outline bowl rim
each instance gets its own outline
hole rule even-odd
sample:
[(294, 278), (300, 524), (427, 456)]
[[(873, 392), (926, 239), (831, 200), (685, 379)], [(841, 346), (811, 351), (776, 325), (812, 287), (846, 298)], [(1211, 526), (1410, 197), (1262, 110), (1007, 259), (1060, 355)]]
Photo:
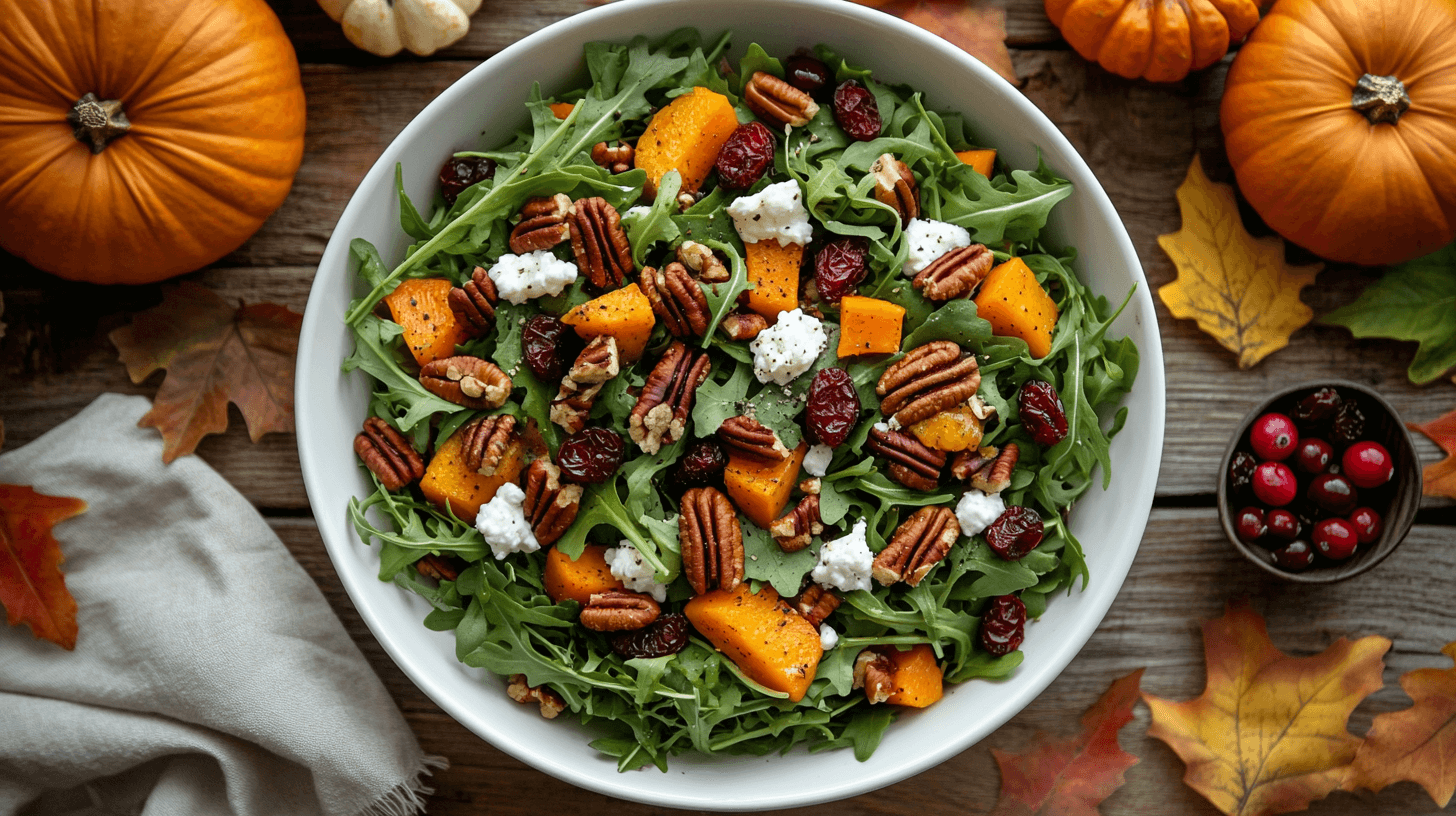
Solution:
[[(1228, 541), (1243, 557), (1269, 574), (1291, 582), (1309, 584), (1331, 584), (1351, 579), (1372, 569), (1389, 557), (1404, 541), (1414, 524), (1420, 501), (1420, 491), (1411, 487), (1421, 482), (1420, 457), (1397, 410), (1385, 397), (1369, 387), (1353, 381), (1335, 378), (1320, 378), (1285, 387), (1271, 394), (1244, 415), (1227, 445), (1219, 466), (1216, 492), (1220, 522)], [(1399, 509), (1401, 524), (1397, 527), (1387, 526), (1380, 540), (1357, 561), (1344, 569), (1327, 567), (1312, 572), (1290, 572), (1281, 569), (1255, 554), (1251, 546), (1238, 537), (1233, 521), (1234, 511), (1229, 500), (1227, 474), (1233, 456), (1254, 421), (1269, 410), (1273, 404), (1297, 392), (1319, 388), (1330, 387), (1358, 392), (1378, 404), (1389, 416), (1397, 428), (1406, 472), (1392, 477), (1403, 479), (1404, 487), (1392, 505), (1392, 509)]]
[[(854, 17), (953, 62), (978, 81), (1004, 89), (1000, 99), (1020, 117), (1038, 128), (1033, 137), (1041, 147), (1054, 147), (1068, 158), (1058, 172), (1074, 181), (1078, 195), (1088, 196), (1087, 207), (1109, 221), (1114, 262), (1130, 274), (1137, 317), (1151, 342), (1138, 338), (1141, 361), (1135, 391), (1150, 416), (1138, 427), (1150, 452), (1136, 477), (1128, 473), (1127, 507), (1143, 512), (1121, 517), (1119, 527), (1134, 543), (1103, 564), (1094, 582), (1111, 589), (1083, 587), (1077, 592), (1091, 594), (1082, 615), (1066, 625), (1063, 646), (1048, 659), (1040, 660), (1035, 674), (1023, 682), (1008, 683), (1000, 704), (974, 726), (895, 765), (864, 769), (843, 779), (817, 779), (810, 789), (787, 791), (744, 790), (744, 799), (729, 801), (708, 796), (687, 796), (638, 787), (630, 775), (602, 777), (580, 769), (495, 726), (464, 706), (408, 658), (375, 607), (360, 600), (365, 579), (340, 566), (344, 552), (360, 545), (351, 534), (338, 541), (322, 522), (318, 527), (339, 577), (364, 622), (392, 660), (433, 702), (476, 735), (533, 768), (592, 791), (647, 804), (714, 810), (757, 810), (812, 805), (862, 794), (913, 776), (956, 755), (1010, 720), (1048, 687), (1085, 646), (1117, 596), (1139, 548), (1150, 514), (1160, 468), (1166, 418), (1166, 387), (1161, 338), (1148, 282), (1125, 225), (1084, 158), (1050, 119), (1013, 86), (975, 58), (942, 39), (894, 16), (842, 0), (773, 0), (786, 14), (799, 12)], [(362, 194), (393, 175), (393, 164), (424, 129), (431, 110), (465, 102), (477, 76), (491, 64), (529, 56), (531, 51), (563, 33), (617, 17), (648, 16), (653, 10), (682, 5), (675, 0), (625, 0), (582, 12), (530, 34), (467, 72), (436, 97), (398, 133), (360, 181), (339, 219), (339, 224), (351, 223), (374, 202)], [(331, 476), (303, 439), (314, 424), (333, 420), (317, 411), (315, 392), (324, 387), (309, 368), (299, 367), (295, 391), (304, 485), (310, 497), (326, 494), (324, 485)], [(336, 331), (334, 308), (320, 284), (322, 273), (311, 290), (300, 338), (300, 349), (316, 344), (322, 332)], [(319, 264), (320, 271), (348, 261), (348, 243), (353, 237), (334, 230)], [(673, 23), (662, 31), (695, 23), (675, 13)]]

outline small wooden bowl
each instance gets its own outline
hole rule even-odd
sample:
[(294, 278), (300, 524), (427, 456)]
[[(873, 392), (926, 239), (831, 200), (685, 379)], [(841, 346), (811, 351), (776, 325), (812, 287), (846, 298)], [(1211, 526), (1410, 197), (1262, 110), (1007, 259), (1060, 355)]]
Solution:
[[(1279, 391), (1245, 416), (1223, 455), (1218, 473), (1217, 497), (1220, 520), (1229, 541), (1244, 557), (1268, 573), (1288, 581), (1312, 584), (1338, 582), (1370, 570), (1391, 554), (1407, 535), (1414, 522), (1420, 501), (1422, 480), (1419, 457), (1396, 410), (1379, 394), (1365, 386), (1345, 380), (1321, 380), (1302, 383)], [(1235, 506), (1236, 497), (1230, 495), (1228, 471), (1234, 454), (1240, 449), (1249, 450), (1247, 440), (1250, 428), (1258, 417), (1272, 411), (1289, 415), (1300, 398), (1317, 389), (1326, 386), (1336, 388), (1344, 398), (1356, 400), (1367, 417), (1365, 438), (1384, 445), (1395, 461), (1394, 475), (1387, 485), (1372, 490), (1382, 497), (1380, 501), (1367, 505), (1362, 494), (1360, 506), (1371, 506), (1378, 511), (1387, 500), (1390, 506), (1383, 513), (1383, 530), (1380, 538), (1345, 561), (1332, 564), (1320, 561), (1302, 572), (1287, 571), (1274, 564), (1268, 551), (1257, 544), (1245, 543), (1236, 533), (1234, 518), (1243, 505)]]

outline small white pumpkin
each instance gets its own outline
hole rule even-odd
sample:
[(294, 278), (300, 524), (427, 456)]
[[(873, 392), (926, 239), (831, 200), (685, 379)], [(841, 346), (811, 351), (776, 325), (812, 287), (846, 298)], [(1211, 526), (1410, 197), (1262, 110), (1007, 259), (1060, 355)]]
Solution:
[(479, 8), (482, 0), (318, 0), (319, 4), (332, 19), (341, 23), (346, 38), (357, 47), (380, 56), (393, 56), (403, 48), (423, 57), (460, 39), (469, 30), (469, 16)]

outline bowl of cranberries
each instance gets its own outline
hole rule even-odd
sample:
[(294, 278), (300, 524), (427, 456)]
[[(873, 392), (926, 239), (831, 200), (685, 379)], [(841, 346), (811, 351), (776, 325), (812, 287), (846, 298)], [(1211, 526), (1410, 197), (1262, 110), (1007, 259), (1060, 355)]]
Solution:
[(1347, 579), (1373, 568), (1396, 548), (1411, 528), (1420, 499), (1420, 461), (1397, 413), (1378, 393), (1351, 381), (1327, 381), (1297, 385), (1279, 392), (1247, 415), (1224, 455), (1218, 488), (1220, 518), (1230, 542), (1251, 561), (1271, 574), (1296, 582), (1325, 583)]

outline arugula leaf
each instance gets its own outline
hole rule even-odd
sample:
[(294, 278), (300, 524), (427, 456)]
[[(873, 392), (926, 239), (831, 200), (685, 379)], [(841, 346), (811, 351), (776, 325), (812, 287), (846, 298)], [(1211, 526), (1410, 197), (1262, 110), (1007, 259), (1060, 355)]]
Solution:
[(672, 216), (678, 212), (677, 196), (681, 185), (681, 177), (677, 170), (671, 170), (662, 177), (656, 198), (646, 214), (632, 217), (624, 216), (623, 221), (632, 250), (633, 261), (638, 267), (643, 266), (648, 250), (656, 243), (672, 243), (680, 236), (679, 229)]
[(1424, 384), (1434, 381), (1456, 365), (1456, 243), (1430, 255), (1390, 267), (1381, 279), (1369, 285), (1356, 300), (1323, 316), (1320, 323), (1346, 327), (1357, 338), (1375, 337), (1418, 342), (1418, 348), (1408, 368), (1408, 377), (1412, 383)]
[(818, 562), (817, 547), (805, 548), (792, 553), (785, 553), (773, 540), (768, 531), (750, 522), (741, 521), (745, 554), (745, 578), (770, 583), (781, 596), (788, 597), (798, 594), (804, 577)]

